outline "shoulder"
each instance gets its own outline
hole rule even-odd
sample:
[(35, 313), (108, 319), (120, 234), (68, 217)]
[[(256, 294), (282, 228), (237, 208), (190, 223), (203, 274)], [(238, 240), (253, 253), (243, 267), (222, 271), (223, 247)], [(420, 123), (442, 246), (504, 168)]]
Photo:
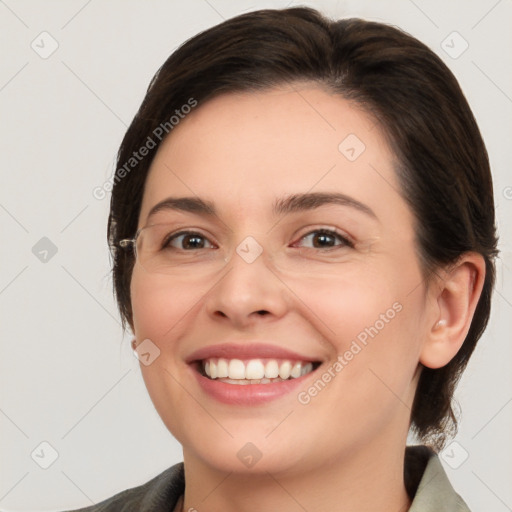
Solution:
[(184, 490), (184, 466), (182, 461), (164, 471), (144, 484), (118, 493), (111, 497), (91, 506), (61, 512), (126, 512), (136, 510), (140, 512), (169, 512), (176, 503)]

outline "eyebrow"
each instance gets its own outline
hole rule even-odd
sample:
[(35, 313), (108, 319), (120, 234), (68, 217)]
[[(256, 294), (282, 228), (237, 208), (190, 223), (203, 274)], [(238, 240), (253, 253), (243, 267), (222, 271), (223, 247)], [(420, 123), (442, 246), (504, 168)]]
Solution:
[[(348, 206), (361, 212), (378, 221), (377, 216), (371, 208), (355, 199), (342, 193), (318, 193), (313, 193), (293, 194), (276, 200), (272, 206), (272, 212), (274, 216), (311, 210), (327, 205), (337, 205)], [(207, 216), (217, 216), (217, 212), (213, 202), (196, 197), (169, 197), (153, 206), (148, 214), (147, 219), (161, 211), (172, 210), (187, 212)]]

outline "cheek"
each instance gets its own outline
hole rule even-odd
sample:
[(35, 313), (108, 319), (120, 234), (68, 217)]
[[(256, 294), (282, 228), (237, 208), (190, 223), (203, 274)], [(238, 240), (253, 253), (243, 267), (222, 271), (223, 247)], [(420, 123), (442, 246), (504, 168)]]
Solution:
[(306, 283), (295, 282), (291, 287), (304, 304), (300, 315), (308, 318), (336, 352), (335, 356), (343, 367), (337, 366), (334, 373), (342, 378), (334, 379), (346, 389), (350, 389), (371, 396), (377, 387), (386, 394), (386, 386), (379, 382), (379, 377), (391, 388), (400, 394), (406, 390), (419, 358), (420, 338), (418, 332), (422, 306), (421, 287), (411, 294), (410, 282), (417, 282), (414, 272), (408, 277), (397, 268), (393, 274), (393, 268), (374, 270), (369, 269), (351, 275), (335, 276)]
[(317, 445), (332, 451), (332, 437), (343, 437), (349, 445), (367, 442), (368, 437), (378, 436), (386, 425), (405, 425), (410, 412), (411, 380), (417, 365), (417, 343), (414, 337), (417, 313), (421, 310), (421, 295), (407, 294), (411, 289), (388, 269), (385, 271), (367, 271), (348, 276), (312, 282), (302, 288), (293, 288), (300, 297), (307, 297), (307, 306), (316, 313), (309, 318), (335, 351), (336, 355), (316, 380), (299, 390), (298, 400), (301, 404), (299, 421), (322, 432)]
[(411, 400), (411, 381), (418, 362), (418, 345), (415, 329), (419, 300), (410, 296), (405, 301), (400, 282), (395, 285), (380, 275), (370, 275), (353, 283), (333, 280), (329, 286), (308, 287), (308, 299), (315, 304), (321, 318), (317, 325), (326, 324), (329, 329), (322, 327), (323, 333), (336, 352), (336, 359), (318, 378), (328, 384), (314, 383), (315, 389), (303, 389), (302, 400), (312, 402), (306, 409), (309, 415), (319, 418), (330, 416), (336, 429), (340, 429), (349, 437), (363, 417), (367, 431), (377, 433), (382, 425), (392, 420), (395, 415), (409, 414), (407, 403)]
[(182, 422), (176, 414), (178, 410), (186, 414), (194, 414), (193, 403), (191, 409), (190, 399), (179, 384), (181, 378), (175, 374), (179, 362), (178, 341), (190, 329), (190, 325), (187, 321), (187, 315), (193, 315), (193, 306), (198, 302), (199, 294), (206, 291), (201, 285), (189, 286), (185, 283), (162, 276), (149, 275), (143, 271), (134, 269), (131, 282), (131, 293), (135, 339), (139, 343), (148, 338), (160, 349), (159, 356), (149, 365), (140, 364), (141, 373), (150, 397), (163, 422), (176, 438), (180, 439), (184, 436)]
[(309, 309), (309, 318), (338, 351), (344, 351), (347, 347), (347, 341), (358, 338), (364, 341), (366, 329), (377, 323), (377, 327), (380, 331), (394, 320), (400, 307), (395, 303), (400, 302), (400, 289), (385, 277), (387, 273), (366, 267), (348, 271), (344, 269), (339, 272), (306, 281), (298, 279), (294, 282), (290, 282), (290, 286), (303, 305), (301, 313), (305, 315)]
[(191, 283), (190, 281), (182, 282), (176, 279), (163, 276), (148, 275), (143, 271), (134, 271), (131, 283), (131, 293), (135, 335), (138, 341), (148, 337), (158, 344), (164, 339), (168, 340), (176, 338), (180, 330), (184, 328), (187, 320), (186, 315), (194, 315), (193, 308), (208, 291), (209, 287), (207, 283)]

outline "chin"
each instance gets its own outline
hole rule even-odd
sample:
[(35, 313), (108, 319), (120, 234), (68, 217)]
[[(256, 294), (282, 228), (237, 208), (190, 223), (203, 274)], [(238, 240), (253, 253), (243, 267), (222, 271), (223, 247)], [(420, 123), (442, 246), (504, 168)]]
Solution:
[[(202, 447), (194, 447), (195, 456), (201, 459), (203, 463), (221, 472), (228, 473), (234, 473), (242, 475), (255, 475), (282, 474), (296, 471), (303, 463), (303, 457), (296, 452), (283, 449), (277, 451), (274, 447), (260, 446), (250, 442), (242, 443), (235, 440), (221, 444), (212, 443), (208, 446)], [(295, 453), (295, 458), (291, 455)]]

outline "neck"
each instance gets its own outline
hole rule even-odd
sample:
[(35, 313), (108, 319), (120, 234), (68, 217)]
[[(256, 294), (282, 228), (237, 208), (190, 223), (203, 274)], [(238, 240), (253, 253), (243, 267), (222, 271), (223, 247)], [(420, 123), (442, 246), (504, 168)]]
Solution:
[(218, 471), (184, 450), (185, 472), (186, 485), (183, 510), (218, 512), (257, 512), (272, 510), (283, 512), (323, 512), (327, 510), (342, 512), (354, 511), (363, 512), (406, 512), (411, 504), (404, 483), (404, 466), (405, 438), (402, 445), (395, 443), (383, 445), (379, 438), (377, 445), (370, 443), (330, 462), (325, 461), (313, 468), (275, 473), (270, 471), (243, 473)]

